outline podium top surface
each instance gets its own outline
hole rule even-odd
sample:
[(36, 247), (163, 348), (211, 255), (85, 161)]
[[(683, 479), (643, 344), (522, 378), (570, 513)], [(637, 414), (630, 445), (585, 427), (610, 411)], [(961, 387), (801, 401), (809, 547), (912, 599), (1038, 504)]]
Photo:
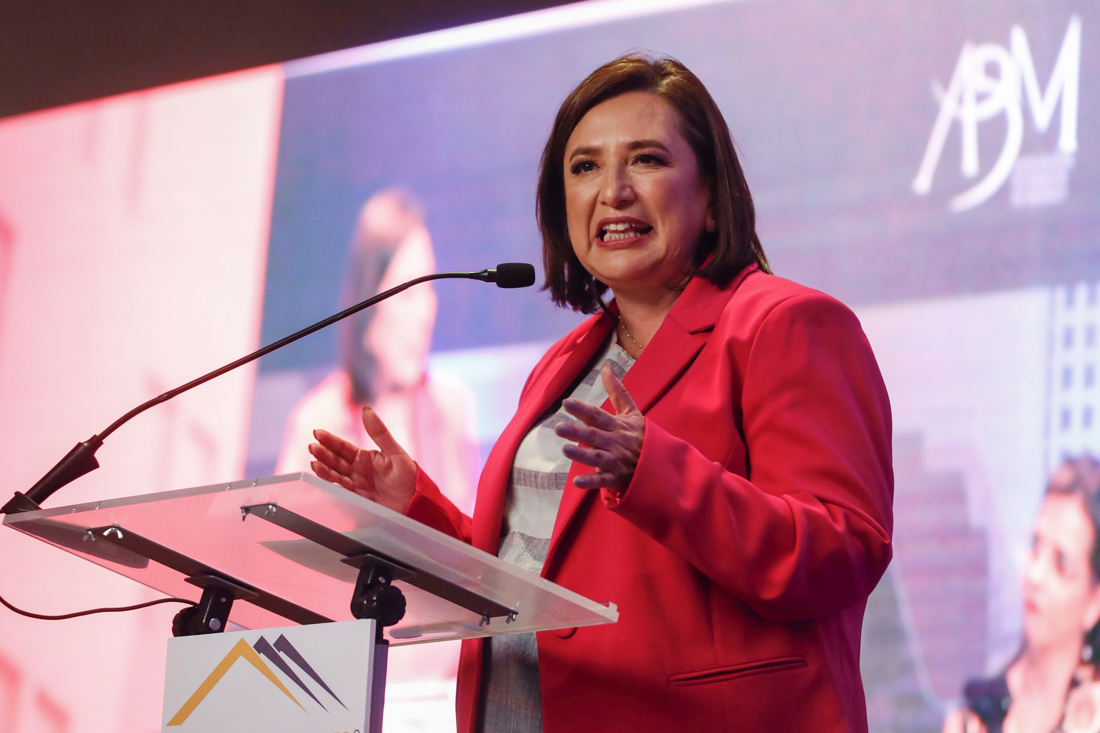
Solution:
[[(5, 524), (171, 596), (199, 600), (202, 590), (185, 579), (206, 569), (260, 592), (255, 600), (234, 602), (229, 621), (250, 629), (284, 626), (292, 623), (351, 620), (350, 602), (359, 570), (343, 559), (362, 546), (419, 576), (396, 581), (408, 600), (405, 618), (384, 632), (392, 643), (401, 644), (593, 625), (617, 621), (615, 606), (588, 599), (348, 491), (307, 474), (294, 474), (6, 515)], [(479, 604), (516, 612), (511, 621), (505, 616), (470, 610)], [(451, 590), (448, 601), (423, 588)]]

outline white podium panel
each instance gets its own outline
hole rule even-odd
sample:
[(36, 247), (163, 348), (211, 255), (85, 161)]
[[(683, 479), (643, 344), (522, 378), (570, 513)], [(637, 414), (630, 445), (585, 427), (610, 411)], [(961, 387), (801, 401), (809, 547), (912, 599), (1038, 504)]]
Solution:
[(354, 621), (175, 638), (169, 640), (162, 726), (162, 733), (239, 733), (243, 731), (263, 731), (267, 733), (364, 733), (370, 729), (372, 674), (376, 649), (374, 620)]

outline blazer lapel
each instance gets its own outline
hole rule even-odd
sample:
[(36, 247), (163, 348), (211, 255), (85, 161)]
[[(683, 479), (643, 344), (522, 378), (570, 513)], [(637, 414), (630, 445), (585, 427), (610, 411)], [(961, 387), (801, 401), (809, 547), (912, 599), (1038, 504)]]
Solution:
[[(692, 279), (650, 342), (623, 379), (623, 383), (640, 411), (645, 414), (652, 406), (687, 369), (707, 342), (715, 324), (726, 304), (745, 277), (757, 270), (756, 264), (742, 270), (727, 287), (721, 290), (705, 279), (697, 277)], [(566, 531), (581, 507), (597, 491), (577, 489), (574, 483), (575, 477), (593, 471), (590, 467), (574, 463), (569, 472), (543, 568), (543, 576), (552, 566), (552, 561)], [(609, 399), (601, 407), (609, 412), (614, 412)], [(593, 353), (588, 353), (585, 365)], [(568, 386), (569, 380), (561, 388)]]
[(592, 320), (590, 328), (579, 333), (573, 344), (564, 344), (558, 355), (543, 371), (543, 376), (530, 386), (515, 415), (496, 442), (487, 461), (479, 486), (472, 537), (473, 546), (495, 555), (498, 551), (504, 506), (515, 456), (521, 442), (536, 421), (556, 402), (565, 396), (565, 391), (569, 388), (605, 341), (613, 325), (610, 319), (605, 316)]

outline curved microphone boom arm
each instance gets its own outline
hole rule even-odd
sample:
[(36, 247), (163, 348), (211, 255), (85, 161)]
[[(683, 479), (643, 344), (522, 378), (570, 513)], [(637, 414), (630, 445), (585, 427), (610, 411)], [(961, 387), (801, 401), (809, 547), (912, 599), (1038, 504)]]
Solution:
[(502, 263), (494, 269), (463, 273), (436, 273), (413, 279), (388, 290), (279, 340), (252, 353), (158, 396), (138, 406), (121, 417), (100, 433), (78, 444), (29, 490), (25, 493), (18, 492), (0, 509), (0, 513), (7, 514), (38, 510), (43, 501), (66, 484), (100, 466), (94, 455), (106, 437), (137, 415), (176, 396), (337, 322), (420, 283), (443, 279), (472, 279), (495, 283), (502, 288), (518, 288), (531, 286), (536, 281), (533, 265), (525, 263)]

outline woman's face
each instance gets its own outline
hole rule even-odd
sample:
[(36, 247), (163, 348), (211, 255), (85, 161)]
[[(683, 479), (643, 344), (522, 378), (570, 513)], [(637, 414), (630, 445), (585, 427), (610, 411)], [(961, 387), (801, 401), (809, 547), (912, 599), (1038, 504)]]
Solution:
[(610, 99), (590, 109), (577, 125), (566, 144), (564, 175), (568, 231), (576, 257), (590, 274), (620, 294), (630, 291), (666, 291), (681, 285), (690, 269), (692, 254), (708, 224), (709, 190), (700, 175), (694, 152), (680, 133), (678, 115), (666, 101), (650, 93), (630, 92)]
[(1084, 635), (1100, 618), (1100, 587), (1093, 580), (1089, 558), (1096, 536), (1080, 496), (1050, 494), (1044, 498), (1036, 520), (1032, 548), (1025, 570), (1023, 594), (1024, 600), (1024, 627), (1028, 645), (1037, 649), (1080, 647)]
[[(364, 348), (376, 357), (379, 367), (378, 379), (380, 388), (407, 388), (415, 385), (423, 379), (437, 308), (437, 298), (431, 283), (421, 283), (376, 305), (374, 316), (364, 335)], [(394, 253), (379, 285), (379, 293), (409, 280), (435, 272), (435, 259), (429, 234), (425, 227), (419, 226), (410, 231)]]

